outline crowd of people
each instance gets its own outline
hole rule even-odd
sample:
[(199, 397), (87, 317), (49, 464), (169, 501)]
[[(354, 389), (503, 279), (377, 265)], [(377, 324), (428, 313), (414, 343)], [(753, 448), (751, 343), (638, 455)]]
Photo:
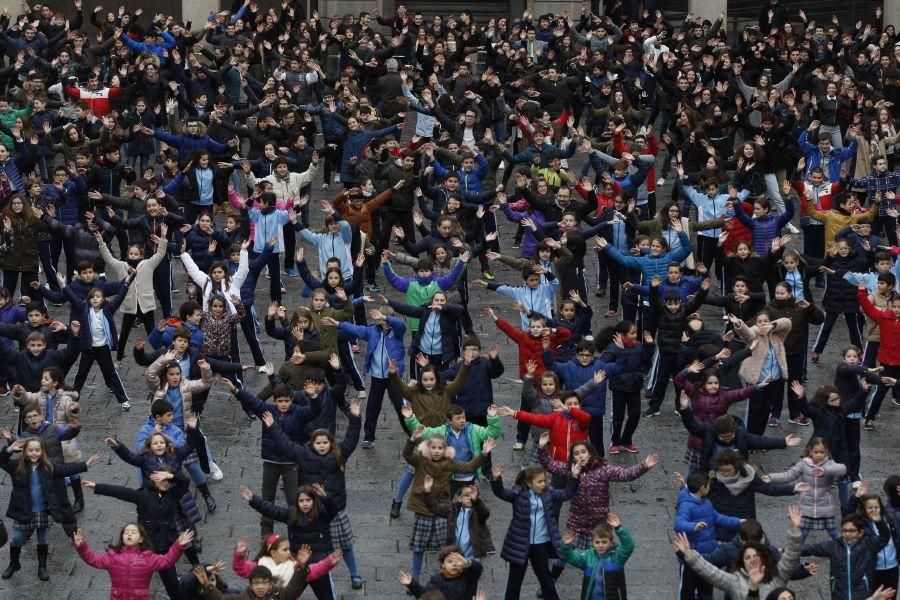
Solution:
[[(292, 0), (266, 11), (246, 0), (199, 23), (96, 6), (86, 20), (81, 0), (75, 0), (70, 19), (41, 4), (0, 15), (0, 207), (0, 395), (12, 398), (19, 419), (0, 449), (9, 503), (0, 541), (10, 549), (2, 580), (23, 579), (23, 546), (36, 535), (37, 578), (49, 581), (49, 527), (58, 522), (85, 564), (109, 572), (112, 599), (146, 598), (155, 573), (171, 599), (297, 599), (306, 588), (320, 600), (335, 599), (332, 570), (345, 564), (354, 590), (364, 587), (348, 505), (349, 456), (375, 447), (385, 395), (405, 437), (389, 517), (411, 512), (410, 567), (400, 571), (397, 593), (433, 600), (486, 599), (478, 584), (486, 560), (507, 562), (506, 600), (518, 599), (530, 569), (545, 600), (559, 599), (556, 582), (568, 564), (583, 573), (582, 600), (625, 599), (627, 558), (644, 543), (610, 509), (611, 483), (641, 478), (661, 461), (651, 446), (633, 467), (615, 466), (607, 456), (636, 454), (669, 397), (687, 432), (672, 532), (681, 600), (711, 599), (715, 587), (733, 599), (796, 600), (791, 582), (826, 572), (804, 556), (827, 558), (833, 600), (890, 600), (897, 593), (900, 540), (900, 474), (865, 482), (862, 451), (888, 397), (900, 406), (900, 307), (898, 225), (900, 39), (879, 8), (854, 24), (813, 20), (775, 0), (762, 7), (757, 24), (729, 32), (724, 12), (713, 21), (690, 14), (676, 27), (648, 2), (607, 2), (602, 15), (589, 10), (476, 21), (471, 12), (426, 17), (405, 7), (327, 18)], [(261, 428), (261, 477), (247, 474), (239, 494), (260, 516), (258, 537), (237, 539), (229, 576), (222, 556), (200, 558), (203, 516), (217, 521), (211, 482), (223, 479), (216, 436), (203, 432), (202, 415), (212, 386), (221, 386)], [(92, 550), (78, 524), (86, 490), (136, 505), (136, 513), (104, 551)], [(122, 411), (140, 412), (135, 430), (82, 432), (81, 403), (99, 403), (97, 390), (84, 389), (94, 363)], [(100, 455), (83, 458), (78, 439), (98, 439), (140, 474), (137, 488), (87, 480)], [(528, 465), (514, 473), (492, 458), (506, 418)], [(768, 535), (785, 525), (757, 521), (756, 493), (786, 497), (787, 536)], [(518, 365), (503, 363), (498, 345), (480, 341), (475, 329), (500, 332), (518, 348)], [(806, 392), (808, 361), (834, 366), (833, 383)], [(513, 379), (522, 387), (519, 407), (495, 404), (494, 390)], [(145, 369), (146, 389), (128, 389), (118, 374), (122, 363)], [(766, 474), (752, 458), (777, 449), (786, 470)], [(827, 342), (842, 315), (851, 344), (837, 350)], [(511, 503), (511, 522), (487, 524), (498, 500)], [(469, 310), (473, 289), (482, 287), (494, 308)], [(262, 331), (284, 347), (268, 357), (259, 343)], [(896, 448), (871, 459), (890, 472)], [(267, 386), (245, 386), (247, 371), (265, 375)], [(436, 552), (437, 572), (423, 573), (426, 554)], [(296, 277), (301, 292), (290, 297), (284, 283)]]

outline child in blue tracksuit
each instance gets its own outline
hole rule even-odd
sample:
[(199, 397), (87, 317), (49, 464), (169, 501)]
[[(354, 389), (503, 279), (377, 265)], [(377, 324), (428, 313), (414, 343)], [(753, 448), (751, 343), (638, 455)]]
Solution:
[[(493, 282), (487, 283), (479, 279), (473, 281), (472, 285), (480, 285), (510, 298), (519, 303), (527, 310), (520, 313), (521, 329), (526, 331), (530, 328), (528, 312), (539, 313), (543, 315), (552, 315), (554, 310), (556, 293), (559, 286), (559, 281), (544, 269), (535, 272), (532, 266), (522, 270), (524, 285), (516, 287), (504, 284), (500, 284)], [(541, 283), (541, 274), (546, 275), (547, 283)]]
[[(332, 209), (332, 214), (325, 218), (325, 232), (315, 233), (301, 224), (297, 228), (301, 240), (316, 247), (319, 259), (319, 269), (321, 273), (325, 273), (327, 269), (327, 261), (331, 258), (336, 258), (340, 260), (343, 279), (348, 282), (353, 276), (353, 261), (350, 250), (353, 236), (352, 228), (349, 222), (345, 220), (340, 213)], [(331, 209), (331, 205), (326, 202), (327, 207)]]
[[(546, 347), (542, 354), (544, 365), (558, 375), (565, 388), (571, 390), (576, 390), (586, 383), (593, 380), (594, 374), (598, 371), (606, 371), (607, 378), (618, 374), (623, 368), (622, 364), (607, 363), (594, 355), (594, 342), (583, 340), (575, 345), (575, 358), (565, 362), (557, 362), (550, 351)], [(603, 424), (606, 406), (606, 379), (591, 391), (583, 400), (583, 408), (591, 417), (588, 434), (590, 441), (601, 457), (604, 456)]]
[(338, 322), (338, 331), (348, 333), (366, 341), (365, 371), (371, 377), (364, 424), (362, 448), (371, 449), (374, 445), (375, 431), (385, 393), (386, 391), (405, 431), (405, 421), (400, 411), (403, 405), (403, 399), (400, 391), (391, 384), (389, 377), (389, 365), (392, 360), (396, 362), (399, 375), (403, 373), (405, 350), (403, 340), (407, 326), (399, 319), (393, 317), (393, 311), (388, 307), (383, 307), (379, 310), (371, 310), (369, 315), (374, 324), (365, 327), (344, 321)]
[(91, 367), (95, 361), (99, 364), (105, 383), (115, 396), (123, 411), (128, 411), (131, 407), (123, 385), (115, 368), (111, 351), (117, 348), (118, 340), (114, 315), (123, 301), (135, 276), (133, 271), (122, 283), (119, 293), (112, 301), (107, 302), (102, 290), (98, 288), (93, 289), (88, 293), (87, 300), (78, 297), (70, 287), (66, 285), (66, 277), (62, 274), (56, 274), (64, 294), (69, 301), (73, 312), (81, 323), (79, 346), (82, 356), (74, 383), (75, 390), (80, 392), (85, 382)]
[[(270, 300), (281, 302), (282, 294), (279, 255), (284, 249), (283, 227), (291, 220), (288, 211), (275, 209), (276, 199), (275, 193), (270, 192), (263, 192), (257, 200), (257, 206), (249, 210), (248, 217), (255, 224), (254, 235), (253, 258), (262, 253), (271, 238), (275, 237), (277, 241), (266, 263), (270, 279)], [(292, 217), (296, 220), (296, 214)]]
[[(737, 529), (740, 524), (740, 519), (719, 514), (707, 498), (710, 488), (709, 474), (702, 472), (695, 472), (688, 477), (686, 486), (679, 494), (674, 526), (675, 532), (687, 534), (692, 549), (702, 554), (714, 551), (717, 546), (716, 528)], [(681, 559), (680, 600), (692, 600), (696, 597), (712, 599), (712, 586), (685, 564)]]
[[(274, 253), (274, 247), (277, 242), (277, 238), (270, 238), (260, 254), (249, 261), (249, 270), (240, 290), (241, 301), (244, 306), (244, 317), (239, 321), (254, 360), (254, 364), (261, 369), (266, 364), (257, 335), (258, 325), (254, 301), (254, 296), (259, 275)], [(225, 262), (232, 275), (238, 271), (240, 248), (240, 244), (234, 244), (229, 249), (230, 259)], [(233, 345), (236, 352), (233, 358), (235, 362), (241, 362), (238, 344)]]

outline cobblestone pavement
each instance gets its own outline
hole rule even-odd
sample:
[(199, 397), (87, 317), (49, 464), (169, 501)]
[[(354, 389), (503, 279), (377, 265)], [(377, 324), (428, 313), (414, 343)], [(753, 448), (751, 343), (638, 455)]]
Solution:
[[(612, 485), (612, 507), (632, 533), (638, 548), (626, 567), (631, 598), (677, 598), (678, 572), (670, 542), (676, 495), (672, 473), (682, 470), (686, 433), (675, 415), (671, 390), (660, 417), (643, 419), (635, 437), (642, 454), (613, 456), (612, 463), (629, 466), (651, 451), (661, 456), (660, 466), (636, 482)], [(401, 467), (399, 453), (404, 438), (394, 417), (383, 413), (376, 448), (356, 451), (347, 465), (348, 511), (356, 536), (356, 552), (365, 582), (364, 590), (352, 591), (346, 566), (340, 565), (333, 573), (338, 598), (406, 598), (397, 580), (398, 569), (409, 569), (408, 544), (413, 517), (406, 509), (399, 520), (389, 520), (388, 510)], [(215, 385), (202, 422), (225, 478), (211, 486), (219, 508), (199, 525), (204, 561), (229, 560), (236, 539), (242, 536), (257, 537), (259, 516), (241, 500), (237, 490), (241, 482), (260, 490), (259, 422), (251, 423), (221, 385)], [(136, 487), (136, 471), (119, 460), (101, 443), (105, 436), (118, 433), (120, 439), (132, 440), (149, 413), (142, 370), (128, 356), (119, 369), (134, 406), (131, 412), (122, 414), (95, 367), (82, 394), (83, 430), (78, 442), (86, 456), (99, 451), (105, 460), (87, 476), (92, 480)], [(10, 581), (0, 581), (0, 598), (40, 598), (92, 600), (108, 597), (108, 574), (86, 566), (69, 546), (59, 525), (51, 530), (51, 580), (45, 584), (37, 580), (34, 542), (28, 544), (23, 551), (23, 569)], [(864, 476), (879, 489), (886, 475), (897, 471), (898, 410), (887, 401), (876, 432), (863, 432), (862, 452)], [(86, 493), (86, 506), (79, 523), (96, 549), (117, 534), (122, 523), (135, 517), (132, 505)], [(506, 319), (514, 316), (508, 302), (493, 293), (473, 288), (471, 305), (477, 331), (485, 346), (497, 341), (508, 373), (515, 375), (516, 347), (479, 313), (484, 306), (495, 306)], [(839, 325), (821, 364), (809, 364), (809, 389), (831, 382), (839, 350), (847, 341), (846, 329)], [(777, 543), (782, 543), (785, 529), (785, 498), (758, 497), (760, 518)], [(481, 585), (491, 599), (502, 598), (507, 574), (506, 563), (498, 555), (487, 557)], [(497, 500), (485, 487), (484, 496), (492, 511), (490, 523), (496, 546), (500, 549), (510, 516), (509, 504)], [(524, 464), (527, 453), (513, 453), (514, 422), (504, 418), (503, 437), (495, 453), (495, 461), (511, 466)], [(819, 575), (791, 586), (806, 600), (828, 598), (827, 564)], [(752, 462), (768, 471), (785, 469), (799, 457), (798, 451), (781, 451), (752, 455)], [(493, 385), (497, 403), (518, 406), (520, 384), (504, 376)], [(561, 599), (578, 599), (582, 574), (569, 567), (559, 581)], [(297, 279), (285, 279), (288, 292), (283, 303), (291, 309), (301, 302)], [(606, 308), (603, 300), (592, 297), (595, 330), (611, 320), (600, 318)], [(16, 421), (9, 396), (0, 404), (0, 422), (10, 425)], [(279, 343), (262, 336), (265, 355), (278, 362), (282, 351)], [(807, 440), (812, 429), (785, 423), (770, 434), (798, 433)], [(265, 314), (268, 285), (261, 279), (256, 298), (258, 312)], [(519, 276), (503, 266), (496, 267), (497, 280), (519, 284)], [(10, 487), (6, 473), (0, 477), (0, 507), (6, 508)], [(535, 598), (537, 582), (529, 573), (521, 597)], [(503, 249), (509, 253), (514, 228), (502, 222)], [(314, 185), (314, 200), (329, 197), (340, 189), (335, 183), (326, 191), (319, 191), (319, 180)], [(250, 389), (257, 390), (264, 385), (263, 377), (254, 371), (246, 380)], [(429, 556), (423, 572), (423, 580), (436, 570), (434, 555)], [(154, 599), (166, 597), (158, 578), (153, 580)], [(175, 267), (176, 288), (184, 290), (184, 273)], [(706, 307), (707, 324), (717, 324), (719, 316)], [(588, 289), (596, 284), (592, 267), (588, 267)], [(6, 567), (7, 551), (0, 551), (0, 568)], [(54, 308), (54, 317), (65, 318), (64, 309)], [(743, 414), (744, 403), (733, 408), (734, 414)], [(227, 579), (238, 584), (238, 579), (229, 569)], [(346, 422), (341, 415), (338, 426), (342, 430)], [(184, 294), (175, 294), (176, 306)], [(362, 354), (355, 356), (361, 369)], [(671, 184), (663, 188), (668, 197)], [(178, 566), (187, 570), (186, 560)]]

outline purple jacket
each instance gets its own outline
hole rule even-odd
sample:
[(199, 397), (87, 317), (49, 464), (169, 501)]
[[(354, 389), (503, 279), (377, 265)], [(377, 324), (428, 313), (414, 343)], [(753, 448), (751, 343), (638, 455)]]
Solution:
[[(530, 213), (514, 211), (508, 203), (502, 205), (502, 210), (509, 220), (517, 224), (523, 219), (527, 217), (532, 219), (532, 220), (540, 231), (545, 221), (543, 214), (535, 210)], [(535, 257), (537, 252), (537, 248), (539, 243), (535, 236), (533, 231), (529, 228), (525, 228), (525, 232), (520, 249), (520, 257), (529, 259)]]

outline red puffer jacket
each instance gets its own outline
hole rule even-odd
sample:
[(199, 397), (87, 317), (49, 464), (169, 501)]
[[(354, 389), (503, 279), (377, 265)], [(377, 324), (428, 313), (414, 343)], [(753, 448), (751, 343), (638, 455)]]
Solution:
[(881, 363), (892, 366), (900, 365), (900, 321), (891, 310), (881, 310), (875, 307), (869, 299), (865, 289), (857, 289), (857, 297), (860, 305), (867, 316), (877, 322), (881, 340), (876, 358)]
[(96, 554), (85, 541), (74, 547), (84, 561), (95, 568), (107, 570), (111, 579), (110, 600), (149, 600), (150, 596), (149, 588), (151, 579), (155, 571), (166, 569), (175, 565), (183, 552), (183, 548), (176, 539), (166, 555), (156, 554), (151, 551), (125, 547), (118, 553), (110, 550), (103, 554)]
[(574, 443), (588, 439), (588, 427), (591, 418), (588, 413), (577, 408), (571, 408), (566, 412), (554, 412), (550, 414), (536, 414), (523, 411), (516, 411), (514, 416), (517, 420), (548, 429), (550, 430), (550, 455), (555, 461), (567, 462), (569, 458), (569, 450)]

